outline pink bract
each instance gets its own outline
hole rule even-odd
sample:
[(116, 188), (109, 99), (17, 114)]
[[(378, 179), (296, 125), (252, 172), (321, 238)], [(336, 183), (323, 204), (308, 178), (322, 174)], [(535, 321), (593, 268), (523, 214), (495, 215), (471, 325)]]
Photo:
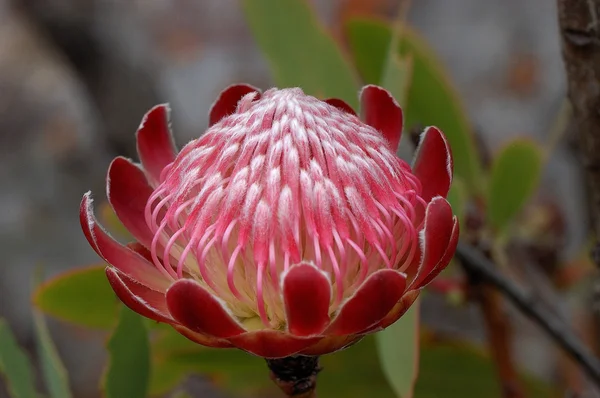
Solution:
[(346, 103), (337, 99), (322, 101), (306, 95), (298, 88), (261, 92), (250, 85), (234, 85), (225, 90), (211, 108), (208, 131), (177, 152), (169, 129), (169, 107), (160, 105), (147, 112), (137, 133), (137, 146), (141, 165), (119, 156), (108, 167), (107, 196), (116, 214), (137, 241), (124, 247), (110, 236), (96, 221), (89, 192), (83, 198), (80, 213), (82, 228), (91, 246), (110, 266), (105, 270), (116, 295), (129, 307), (143, 316), (168, 324), (193, 341), (212, 347), (236, 347), (263, 357), (274, 358), (297, 354), (320, 355), (349, 346), (366, 334), (383, 329), (402, 316), (418, 296), (421, 289), (447, 266), (456, 248), (460, 228), (446, 198), (452, 179), (452, 159), (448, 142), (440, 129), (429, 127), (423, 132), (412, 168), (396, 156), (402, 128), (402, 111), (390, 94), (378, 86), (367, 86), (360, 92), (361, 118)]

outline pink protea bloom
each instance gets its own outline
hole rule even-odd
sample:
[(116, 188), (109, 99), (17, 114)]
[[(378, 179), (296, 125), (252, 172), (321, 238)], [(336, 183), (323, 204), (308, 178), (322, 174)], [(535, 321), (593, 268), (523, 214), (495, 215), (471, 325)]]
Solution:
[(168, 323), (191, 340), (212, 347), (236, 347), (270, 359), (298, 354), (319, 355), (340, 349), (395, 322), (417, 298), (421, 289), (447, 266), (455, 251), (460, 228), (446, 199), (452, 177), (452, 160), (449, 146), (442, 132), (433, 126), (424, 131), (412, 168), (396, 156), (402, 128), (402, 110), (386, 90), (370, 85), (361, 90), (362, 121), (342, 100), (321, 100), (305, 95), (300, 89), (267, 90), (264, 94), (249, 85), (234, 85), (222, 92), (210, 111), (210, 128), (199, 138), (190, 142), (177, 154), (170, 133), (167, 106), (156, 106), (145, 116), (136, 137), (141, 166), (119, 156), (108, 168), (107, 197), (120, 220), (138, 241), (125, 246), (112, 239), (96, 221), (89, 192), (81, 203), (81, 225), (91, 246), (110, 265), (106, 270), (109, 282), (120, 299), (133, 310), (156, 321)]

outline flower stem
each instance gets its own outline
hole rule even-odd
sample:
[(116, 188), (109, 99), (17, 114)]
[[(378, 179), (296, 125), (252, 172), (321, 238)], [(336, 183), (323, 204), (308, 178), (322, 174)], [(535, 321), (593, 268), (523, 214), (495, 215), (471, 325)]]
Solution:
[(274, 382), (288, 397), (299, 398), (316, 398), (316, 383), (317, 375), (321, 370), (318, 356), (306, 356), (299, 355), (276, 359), (265, 359), (270, 370), (270, 377)]
[(512, 354), (512, 339), (513, 335), (511, 326), (508, 318), (502, 307), (503, 302), (501, 294), (488, 285), (481, 285), (479, 288), (479, 298), (482, 311), (486, 326), (491, 353), (494, 360), (501, 385), (502, 396), (508, 398), (524, 398), (524, 390), (516, 370), (514, 358)]
[[(479, 301), (486, 328), (490, 351), (495, 364), (503, 398), (525, 398), (525, 393), (517, 372), (513, 352), (513, 332), (511, 323), (503, 307), (503, 296), (490, 285), (481, 280), (480, 275), (466, 269), (473, 298)], [(488, 259), (495, 258), (498, 264), (505, 266), (499, 268), (507, 268), (506, 260), (504, 251), (499, 246), (484, 254)]]

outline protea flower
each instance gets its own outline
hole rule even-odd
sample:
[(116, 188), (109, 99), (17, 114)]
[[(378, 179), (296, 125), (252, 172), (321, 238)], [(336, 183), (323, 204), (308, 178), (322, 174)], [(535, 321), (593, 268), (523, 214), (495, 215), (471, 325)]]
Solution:
[(236, 347), (267, 359), (296, 355), (319, 355), (341, 349), (395, 322), (417, 298), (421, 289), (446, 267), (454, 253), (460, 229), (446, 198), (452, 179), (452, 159), (447, 140), (439, 129), (429, 126), (422, 135), (412, 168), (396, 156), (402, 128), (402, 110), (386, 90), (369, 85), (360, 92), (362, 121), (343, 100), (317, 100), (297, 88), (260, 92), (247, 84), (228, 87), (211, 107), (209, 129), (177, 153), (170, 134), (167, 105), (156, 106), (145, 115), (136, 137), (141, 166), (120, 156), (108, 167), (107, 196), (116, 214), (137, 241), (124, 247), (108, 235), (94, 217), (90, 194), (85, 194), (81, 206), (81, 225), (91, 246), (109, 265), (105, 271), (116, 294), (126, 305), (143, 316), (172, 325), (180, 333), (199, 344), (215, 347)]

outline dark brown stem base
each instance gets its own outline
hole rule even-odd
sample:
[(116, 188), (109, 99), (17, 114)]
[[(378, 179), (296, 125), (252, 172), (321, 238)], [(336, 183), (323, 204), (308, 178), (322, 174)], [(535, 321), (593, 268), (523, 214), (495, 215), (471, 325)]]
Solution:
[(270, 377), (275, 383), (288, 397), (299, 398), (316, 398), (316, 384), (317, 376), (321, 369), (319, 365), (319, 356), (303, 356), (299, 355), (284, 358), (274, 359), (265, 359), (270, 370)]

